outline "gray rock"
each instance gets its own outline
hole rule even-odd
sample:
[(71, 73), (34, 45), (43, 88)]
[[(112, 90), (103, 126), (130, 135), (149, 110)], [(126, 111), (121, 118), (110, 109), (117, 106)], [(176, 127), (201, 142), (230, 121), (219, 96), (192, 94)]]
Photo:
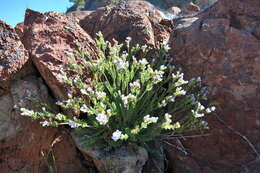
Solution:
[(148, 159), (148, 154), (146, 150), (144, 148), (140, 147), (137, 148), (136, 152), (130, 152), (126, 147), (122, 147), (114, 151), (105, 151), (101, 149), (97, 146), (90, 147), (86, 147), (82, 141), (82, 137), (77, 136), (73, 134), (73, 138), (76, 144), (79, 149), (83, 154), (86, 159), (91, 159), (100, 173), (142, 173), (142, 171), (143, 167)]

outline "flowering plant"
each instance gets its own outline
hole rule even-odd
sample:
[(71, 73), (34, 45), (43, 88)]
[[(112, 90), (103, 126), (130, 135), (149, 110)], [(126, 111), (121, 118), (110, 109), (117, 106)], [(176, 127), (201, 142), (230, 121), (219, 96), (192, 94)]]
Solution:
[[(184, 80), (184, 75), (168, 62), (171, 62), (168, 53), (169, 47), (162, 45), (156, 52), (156, 59), (146, 60), (150, 49), (147, 45), (142, 46), (138, 45), (131, 47), (130, 44), (131, 39), (128, 37), (124, 44), (119, 44), (114, 39), (114, 44), (105, 41), (100, 32), (96, 41), (99, 51), (99, 59), (95, 59), (86, 53), (80, 51), (75, 55), (81, 57), (82, 64), (69, 64), (57, 77), (58, 80), (77, 89), (80, 94), (74, 95), (69, 92), (67, 100), (57, 102), (64, 110), (69, 109), (81, 113), (79, 117), (72, 117), (62, 113), (57, 114), (53, 112), (45, 106), (42, 107), (42, 111), (38, 112), (24, 108), (21, 108), (22, 115), (44, 120), (40, 123), (44, 126), (51, 126), (68, 125), (72, 128), (75, 128), (81, 134), (87, 136), (86, 143), (90, 145), (99, 144), (108, 149), (130, 144), (145, 146), (147, 141), (149, 141), (160, 135), (162, 131), (170, 130), (178, 133), (199, 128), (207, 128), (207, 123), (201, 119), (204, 115), (214, 111), (216, 107), (211, 107), (205, 108), (200, 101), (206, 98), (206, 89), (201, 87), (201, 82), (200, 78), (193, 79), (189, 81)], [(86, 75), (85, 66), (87, 66), (91, 79), (91, 83), (85, 78), (80, 76)], [(72, 72), (79, 76), (72, 75)]]

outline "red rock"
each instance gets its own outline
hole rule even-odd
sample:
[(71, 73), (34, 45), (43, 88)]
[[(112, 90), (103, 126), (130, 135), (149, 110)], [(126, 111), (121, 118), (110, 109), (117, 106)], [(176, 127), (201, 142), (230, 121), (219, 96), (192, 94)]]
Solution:
[(15, 30), (19, 37), (20, 38), (24, 37), (23, 36), (23, 25), (24, 27), (23, 22), (20, 22), (22, 23), (18, 23), (15, 27)]
[(90, 53), (92, 57), (97, 57), (95, 42), (92, 39), (77, 23), (74, 19), (61, 14), (53, 12), (45, 13), (44, 14), (27, 9), (24, 24), (24, 31), (23, 42), (26, 48), (29, 52), (33, 62), (40, 73), (48, 85), (52, 90), (56, 98), (61, 99), (65, 99), (67, 96), (67, 92), (71, 88), (65, 88), (64, 84), (60, 83), (57, 79), (57, 74), (59, 74), (61, 69), (62, 65), (71, 61), (68, 54), (74, 53), (78, 45), (85, 51)]
[(169, 27), (162, 25), (157, 22), (155, 22), (148, 17), (144, 14), (140, 13), (139, 9), (130, 8), (126, 7), (106, 6), (106, 7), (98, 9), (90, 15), (84, 19), (80, 21), (80, 24), (84, 30), (88, 33), (93, 37), (95, 37), (97, 32), (100, 31), (102, 32), (106, 40), (112, 40), (113, 38), (121, 42), (125, 41), (126, 37), (132, 37), (132, 44), (147, 44), (153, 46), (157, 46), (161, 42), (166, 42), (169, 38)]
[(181, 13), (181, 9), (178, 7), (172, 6), (174, 7), (168, 8), (170, 9), (166, 10), (175, 15), (177, 15)]
[(231, 0), (221, 0), (200, 15), (198, 20), (188, 27), (177, 30), (174, 34), (171, 39), (172, 54), (181, 65), (186, 73), (188, 78), (201, 76), (204, 82), (208, 87), (210, 91), (210, 100), (214, 102), (217, 106), (217, 115), (228, 125), (225, 126), (213, 115), (208, 118), (209, 124), (211, 125), (210, 136), (184, 141), (185, 145), (189, 150), (200, 166), (201, 168), (208, 167), (215, 167), (216, 172), (224, 173), (228, 172), (233, 173), (239, 172), (244, 168), (237, 166), (245, 164), (255, 159), (256, 155), (250, 146), (242, 137), (230, 130), (227, 126), (231, 128), (245, 136), (251, 141), (258, 151), (260, 151), (258, 143), (260, 135), (259, 122), (260, 108), (259, 110), (260, 94), (260, 67), (260, 43), (258, 38), (253, 31), (257, 26), (257, 22), (260, 18), (260, 1), (256, 0), (247, 0), (243, 1)]
[(163, 14), (153, 5), (147, 1), (137, 0), (129, 0), (131, 1), (127, 1), (125, 7), (130, 10), (134, 11), (140, 14), (145, 15), (149, 18), (150, 21), (159, 23), (163, 18)]
[[(48, 92), (47, 87), (43, 84), (42, 80), (34, 76), (30, 76), (22, 80), (17, 80), (11, 83), (11, 91), (0, 97), (0, 154), (1, 161), (0, 164), (1, 173), (9, 173), (13, 172), (22, 173), (28, 172), (43, 173), (48, 172), (46, 162), (48, 159), (48, 165), (57, 168), (57, 172), (76, 173), (80, 173), (84, 172), (89, 173), (96, 173), (92, 170), (82, 165), (81, 159), (69, 134), (62, 128), (41, 127), (38, 121), (33, 121), (26, 117), (21, 116), (18, 110), (13, 106), (20, 107), (25, 107), (36, 110), (39, 110), (39, 105), (29, 100), (28, 97), (32, 97), (50, 105), (53, 105), (54, 101), (50, 96)], [(40, 153), (45, 152), (45, 157)], [(55, 162), (51, 159), (55, 157)]]
[(78, 19), (78, 20), (82, 20), (83, 19), (87, 16), (91, 14), (93, 11), (72, 11), (74, 12), (70, 12), (66, 14), (66, 15), (70, 17), (74, 17)]
[(80, 24), (84, 30), (88, 33), (93, 37), (95, 37), (97, 32), (101, 31), (103, 34), (106, 40), (110, 40), (110, 41), (114, 38), (120, 42), (124, 41), (128, 36), (133, 38), (133, 44), (139, 43), (140, 44), (145, 44), (154, 45), (154, 36), (151, 23), (146, 15), (138, 14), (137, 12), (123, 8), (114, 6), (105, 6), (107, 7), (100, 8), (84, 19), (80, 21)]
[(200, 11), (200, 7), (191, 2), (189, 3), (185, 6), (185, 9), (190, 12), (199, 12)]
[(0, 20), (0, 89), (3, 88), (7, 89), (8, 85), (7, 82), (13, 77), (15, 73), (21, 69), (24, 64), (28, 61), (28, 54), (15, 31), (13, 28), (4, 22)]

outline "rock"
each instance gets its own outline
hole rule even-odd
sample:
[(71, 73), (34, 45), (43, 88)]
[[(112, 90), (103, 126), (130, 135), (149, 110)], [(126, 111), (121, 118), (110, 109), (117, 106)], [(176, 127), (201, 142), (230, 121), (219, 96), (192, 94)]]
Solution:
[(148, 155), (147, 151), (143, 148), (141, 147), (137, 147), (135, 152), (133, 152), (129, 151), (127, 147), (122, 147), (118, 149), (111, 151), (105, 151), (101, 149), (97, 146), (89, 147), (86, 146), (82, 139), (85, 136), (81, 137), (74, 134), (73, 133), (73, 137), (76, 144), (87, 160), (88, 159), (92, 159), (97, 168), (100, 173), (106, 172), (113, 173), (142, 173), (142, 169), (144, 165), (148, 159)]
[(83, 19), (87, 16), (91, 14), (93, 11), (72, 11), (74, 12), (70, 12), (66, 14), (66, 15), (70, 17), (74, 17), (78, 19), (78, 20), (82, 20)]
[(132, 37), (132, 44), (142, 44), (140, 45), (146, 44), (152, 46), (158, 46), (160, 42), (166, 42), (169, 38), (169, 27), (153, 21), (149, 19), (146, 15), (140, 13), (134, 9), (128, 9), (127, 7), (107, 6), (106, 7), (100, 8), (84, 19), (80, 21), (80, 24), (83, 29), (93, 37), (96, 37), (96, 33), (100, 31), (102, 32), (106, 40), (112, 41), (113, 38), (121, 42), (125, 41), (126, 37)]
[(175, 15), (179, 15), (181, 13), (181, 9), (178, 7), (172, 6), (174, 7), (169, 8), (167, 11)]
[(218, 0), (196, 0), (195, 3), (197, 5), (202, 9), (205, 9), (210, 7), (215, 4)]
[(245, 140), (237, 134), (240, 134), (248, 138), (256, 148), (260, 152), (259, 144), (259, 118), (260, 112), (259, 105), (260, 97), (259, 93), (260, 75), (260, 44), (259, 39), (254, 32), (257, 26), (257, 22), (260, 18), (260, 1), (254, 0), (237, 1), (235, 0), (221, 0), (216, 3), (208, 10), (204, 11), (199, 17), (199, 19), (190, 26), (186, 28), (178, 29), (173, 33), (171, 39), (172, 55), (182, 67), (188, 80), (193, 77), (201, 76), (204, 83), (208, 86), (210, 93), (210, 99), (217, 107), (217, 115), (224, 121), (220, 121), (216, 116), (207, 117), (211, 127), (210, 136), (197, 138), (184, 141), (185, 146), (202, 169), (206, 167), (214, 167), (214, 171), (219, 173), (230, 172), (239, 172), (242, 168), (238, 166), (248, 162), (254, 159), (256, 154)]
[(143, 172), (141, 173), (164, 173), (166, 171), (165, 162), (165, 158), (166, 158), (164, 150), (164, 146), (163, 146), (161, 141), (153, 141), (148, 144), (151, 149), (155, 152), (157, 153), (155, 154), (149, 154), (149, 157), (145, 165), (144, 164)]
[(56, 98), (61, 99), (65, 99), (67, 96), (67, 91), (72, 89), (65, 87), (62, 83), (58, 81), (57, 76), (60, 72), (62, 65), (66, 63), (70, 63), (72, 61), (69, 57), (69, 55), (73, 54), (78, 47), (78, 46), (88, 53), (90, 53), (93, 58), (97, 57), (97, 51), (95, 43), (89, 35), (78, 25), (76, 21), (71, 18), (61, 14), (53, 12), (45, 13), (44, 14), (27, 9), (24, 24), (24, 28), (23, 43), (29, 52), (33, 62), (36, 67), (52, 91)]
[(139, 43), (140, 44), (145, 44), (154, 45), (154, 36), (152, 26), (149, 20), (146, 15), (138, 14), (137, 12), (114, 6), (109, 6), (100, 8), (84, 19), (80, 21), (80, 24), (83, 29), (93, 37), (95, 37), (97, 32), (101, 31), (104, 35), (105, 39), (110, 41), (114, 38), (120, 42), (126, 41), (125, 40), (128, 36), (133, 38), (133, 44)]
[(184, 16), (194, 15), (198, 13), (200, 11), (200, 7), (197, 5), (191, 2), (187, 4), (186, 4), (183, 10)]
[(24, 64), (28, 61), (28, 54), (15, 31), (13, 28), (4, 22), (0, 20), (0, 89), (7, 90), (8, 86), (8, 81), (10, 81), (16, 72), (20, 70)]
[[(33, 76), (29, 76), (25, 78), (11, 82), (11, 91), (0, 97), (0, 155), (1, 161), (0, 163), (1, 173), (8, 173), (12, 172), (23, 173), (28, 172), (45, 173), (49, 170), (46, 168), (52, 166), (57, 172), (78, 173), (84, 172), (95, 173), (94, 171), (83, 166), (76, 149), (68, 133), (60, 128), (41, 127), (38, 121), (33, 121), (26, 117), (21, 116), (18, 110), (18, 107), (27, 107), (35, 110), (39, 109), (39, 105), (35, 102), (33, 102), (27, 98), (32, 97), (52, 106), (54, 102), (50, 96), (46, 87), (43, 83), (41, 79)], [(45, 157), (40, 153), (45, 153)]]
[(134, 11), (140, 14), (146, 15), (149, 19), (150, 21), (157, 22), (157, 23), (164, 18), (165, 18), (165, 15), (158, 9), (153, 5), (147, 1), (141, 1), (139, 0), (135, 1), (131, 0), (133, 1), (127, 1), (125, 5), (126, 8), (130, 10)]
[(200, 7), (191, 2), (189, 3), (185, 6), (185, 9), (191, 12), (199, 12), (200, 11)]
[(14, 124), (12, 124), (12, 120), (10, 116), (12, 112), (13, 108), (13, 102), (12, 98), (10, 94), (6, 94), (0, 97), (0, 131), (0, 141), (4, 139), (6, 136), (10, 136), (16, 132)]
[(24, 37), (23, 36), (23, 29), (24, 25), (22, 21), (21, 23), (19, 23), (15, 26), (15, 30), (17, 34), (19, 37), (20, 38)]

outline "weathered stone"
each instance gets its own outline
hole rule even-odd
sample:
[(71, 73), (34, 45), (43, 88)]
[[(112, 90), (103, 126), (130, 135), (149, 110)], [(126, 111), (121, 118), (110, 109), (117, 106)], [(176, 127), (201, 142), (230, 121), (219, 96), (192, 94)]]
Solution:
[(181, 9), (178, 7), (172, 6), (174, 7), (169, 8), (168, 11), (173, 14), (175, 15), (179, 15), (181, 13)]
[(166, 157), (164, 150), (164, 146), (163, 146), (161, 141), (153, 141), (148, 143), (149, 147), (157, 154), (149, 154), (149, 157), (145, 165), (144, 164), (143, 172), (141, 173), (163, 173), (167, 170), (166, 169), (165, 165)]
[(89, 53), (93, 57), (97, 57), (97, 55), (95, 43), (89, 35), (78, 25), (76, 21), (71, 18), (61, 14), (53, 12), (45, 13), (44, 14), (27, 9), (24, 24), (24, 29), (23, 42), (26, 48), (29, 52), (33, 62), (43, 78), (51, 89), (56, 98), (61, 99), (65, 99), (67, 96), (67, 92), (70, 88), (65, 88), (64, 84), (58, 81), (57, 76), (60, 72), (61, 68), (63, 64), (71, 62), (69, 55), (76, 52), (74, 51), (79, 47), (83, 50)]
[(13, 102), (12, 98), (10, 94), (7, 94), (0, 97), (0, 141), (6, 137), (6, 136), (10, 136), (12, 134), (16, 132), (14, 124), (12, 124), (12, 119), (10, 115), (11, 115), (13, 108)]
[(189, 3), (185, 6), (185, 9), (191, 12), (199, 12), (200, 11), (200, 7), (191, 2)]
[(22, 80), (17, 80), (11, 83), (11, 92), (1, 97), (0, 98), (0, 156), (1, 160), (0, 165), (1, 173), (8, 173), (12, 172), (23, 173), (27, 172), (46, 173), (48, 166), (52, 166), (52, 168), (58, 172), (76, 173), (87, 172), (92, 173), (96, 172), (83, 166), (81, 162), (76, 149), (69, 135), (64, 129), (60, 128), (41, 127), (38, 120), (33, 121), (26, 117), (21, 116), (18, 107), (24, 107), (36, 110), (39, 110), (39, 104), (30, 100), (29, 97), (33, 97), (43, 103), (53, 105), (54, 102), (49, 95), (48, 90), (40, 78), (30, 76), (32, 77), (27, 77)]
[[(92, 37), (96, 37), (96, 33), (101, 30), (106, 40), (112, 41), (113, 38), (121, 42), (125, 41), (126, 37), (132, 37), (132, 44), (142, 44), (140, 45), (147, 44), (153, 46), (158, 46), (162, 42), (167, 42), (169, 38), (170, 28), (159, 23), (157, 19), (151, 19), (146, 15), (140, 12), (141, 8), (134, 8), (125, 6), (118, 7), (116, 6), (109, 6), (102, 8), (98, 9), (90, 15), (84, 19), (80, 21), (80, 24), (85, 31), (89, 33)], [(142, 10), (146, 10), (145, 6)]]
[(7, 82), (12, 78), (15, 73), (21, 69), (23, 65), (27, 62), (28, 58), (28, 55), (26, 50), (25, 50), (23, 45), (19, 39), (18, 35), (16, 34), (14, 29), (10, 26), (4, 22), (0, 20), (0, 88), (5, 88), (6, 90), (8, 86)]
[(99, 146), (87, 147), (83, 141), (85, 141), (81, 139), (86, 137), (85, 136), (81, 137), (74, 134), (72, 134), (75, 142), (77, 146), (83, 154), (84, 155), (86, 159), (91, 159), (94, 163), (100, 173), (142, 173), (142, 170), (144, 165), (148, 159), (148, 155), (147, 151), (143, 148), (141, 147), (137, 147), (135, 152), (134, 150), (134, 152), (129, 151), (127, 147), (122, 147), (118, 149), (111, 151), (106, 151), (100, 148)]
[[(260, 1), (254, 0), (237, 1), (235, 0), (220, 0), (208, 10), (205, 11), (200, 15), (198, 20), (188, 27), (176, 30), (172, 36), (171, 40), (172, 54), (183, 68), (189, 79), (193, 77), (201, 76), (204, 82), (208, 87), (210, 92), (210, 99), (217, 107), (217, 114), (223, 122), (214, 116), (208, 118), (209, 124), (211, 125), (210, 136), (197, 138), (185, 141), (185, 145), (189, 150), (192, 156), (203, 170), (207, 167), (215, 167), (214, 172), (238, 172), (244, 169), (237, 165), (243, 165), (251, 160), (255, 160), (256, 154), (249, 145), (242, 137), (238, 135), (240, 133), (249, 139), (256, 148), (257, 151), (260, 151), (258, 143), (260, 134), (259, 127), (259, 119), (260, 111), (259, 107), (260, 97), (259, 93), (260, 75), (260, 42), (253, 32), (257, 23), (260, 19)], [(229, 128), (235, 129), (233, 132)]]
[(70, 12), (66, 14), (67, 16), (71, 17), (72, 16), (78, 19), (78, 20), (82, 20), (83, 19), (87, 16), (91, 14), (93, 11), (72, 11), (74, 12)]
[(208, 8), (216, 3), (218, 0), (196, 0), (195, 3), (197, 5), (202, 9), (204, 9)]
[(16, 28), (14, 28), (16, 32), (20, 39), (21, 38), (23, 37), (23, 32), (24, 28), (23, 30), (24, 24), (23, 22), (19, 23), (14, 27)]
[(153, 22), (157, 22), (157, 23), (164, 18), (164, 14), (153, 5), (150, 3), (146, 1), (138, 0), (135, 1), (131, 0), (126, 2), (125, 7), (126, 8), (130, 10), (134, 11), (140, 14), (145, 15), (149, 18), (149, 20)]
[(106, 7), (100, 8), (84, 19), (80, 21), (80, 24), (85, 31), (89, 33), (92, 37), (96, 37), (96, 33), (100, 31), (102, 32), (106, 40), (110, 40), (110, 42), (113, 38), (122, 43), (128, 36), (133, 38), (133, 44), (139, 43), (140, 44), (145, 44), (154, 45), (154, 36), (152, 26), (149, 20), (146, 15), (138, 14), (137, 12), (123, 8), (114, 6), (108, 6)]

